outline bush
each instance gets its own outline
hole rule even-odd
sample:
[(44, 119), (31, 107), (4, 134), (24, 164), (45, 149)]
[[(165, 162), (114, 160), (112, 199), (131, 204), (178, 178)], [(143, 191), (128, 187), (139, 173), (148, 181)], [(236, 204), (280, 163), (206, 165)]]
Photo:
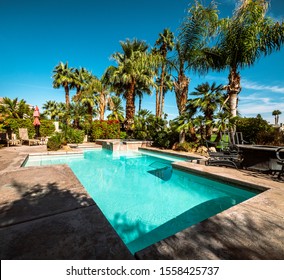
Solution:
[(19, 128), (27, 128), (28, 132), (29, 138), (34, 138), (34, 137), (36, 133), (35, 128), (31, 119), (21, 119), (9, 118), (5, 120), (3, 124), (3, 128), (5, 128), (9, 134), (11, 133), (15, 133), (19, 139)]
[(97, 120), (92, 123), (91, 134), (91, 136), (93, 141), (97, 139), (116, 139), (120, 138), (120, 125), (119, 121), (115, 120), (101, 121)]
[(179, 143), (175, 145), (174, 150), (179, 151), (183, 151), (188, 152), (195, 151), (197, 147), (198, 144), (194, 143), (184, 142), (183, 143)]
[(127, 133), (123, 131), (121, 131), (120, 134), (120, 139), (126, 139), (127, 137)]
[[(33, 119), (23, 119), (9, 118), (4, 121), (2, 127), (6, 129), (8, 133), (15, 133), (19, 138), (19, 128), (27, 128), (29, 136), (29, 138), (34, 138), (36, 134), (35, 128), (33, 124)], [(41, 123), (40, 128), (40, 136), (47, 137), (45, 136), (50, 136), (54, 133), (55, 129), (55, 127), (52, 120), (40, 120)]]
[(68, 128), (65, 136), (65, 140), (67, 143), (78, 144), (83, 142), (85, 134), (84, 130), (75, 129), (71, 128)]
[(162, 130), (157, 132), (155, 136), (154, 134), (153, 141), (153, 146), (161, 148), (171, 149), (174, 144), (174, 143), (178, 142), (179, 138), (179, 134), (177, 132), (170, 130), (166, 129), (168, 130)]
[(40, 120), (41, 125), (40, 126), (40, 136), (44, 137), (49, 136), (51, 136), (55, 131), (55, 126), (52, 120)]
[(271, 137), (268, 135), (273, 135), (273, 130), (272, 126), (268, 124), (268, 122), (261, 118), (239, 118), (236, 124), (237, 128), (237, 132), (238, 131), (242, 132), (244, 140), (250, 143), (261, 144), (268, 144), (268, 142), (267, 141), (271, 142)]
[(62, 136), (64, 136), (60, 133), (56, 133), (56, 134), (49, 138), (47, 144), (47, 150), (50, 151), (55, 151), (59, 150), (62, 146)]

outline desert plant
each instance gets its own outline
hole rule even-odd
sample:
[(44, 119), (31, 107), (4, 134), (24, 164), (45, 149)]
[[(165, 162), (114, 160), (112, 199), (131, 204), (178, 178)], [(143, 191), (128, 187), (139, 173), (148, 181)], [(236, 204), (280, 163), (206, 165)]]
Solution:
[(59, 150), (62, 146), (62, 137), (63, 137), (62, 133), (57, 133), (55, 134), (51, 137), (48, 139), (47, 146), (47, 150), (50, 151), (54, 151)]

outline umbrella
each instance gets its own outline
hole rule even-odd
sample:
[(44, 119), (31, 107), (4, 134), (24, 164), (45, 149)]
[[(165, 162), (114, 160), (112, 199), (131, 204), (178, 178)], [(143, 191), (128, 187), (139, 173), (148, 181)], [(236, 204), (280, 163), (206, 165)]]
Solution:
[(36, 106), (33, 114), (34, 118), (34, 120), (33, 124), (35, 127), (36, 133), (36, 137), (39, 137), (39, 128), (40, 124), (39, 117), (40, 115), (38, 106)]

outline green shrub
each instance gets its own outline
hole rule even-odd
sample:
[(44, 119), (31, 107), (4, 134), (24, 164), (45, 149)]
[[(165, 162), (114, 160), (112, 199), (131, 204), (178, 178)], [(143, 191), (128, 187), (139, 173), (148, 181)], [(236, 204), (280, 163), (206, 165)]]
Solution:
[[(35, 128), (33, 124), (33, 119), (30, 118), (26, 119), (7, 118), (4, 122), (2, 126), (2, 127), (6, 129), (8, 133), (15, 133), (19, 138), (19, 128), (27, 128), (28, 132), (30, 138), (34, 138), (36, 134)], [(40, 120), (41, 125), (40, 126), (40, 136), (47, 137), (45, 136), (50, 136), (54, 133), (55, 129), (55, 127), (52, 120)]]
[(120, 138), (120, 125), (119, 121), (115, 120), (113, 120), (101, 121), (97, 120), (92, 123), (91, 134), (92, 140), (101, 139), (116, 139)]
[(196, 149), (196, 145), (195, 143), (183, 142), (184, 143), (179, 143), (175, 145), (175, 150), (178, 151), (182, 151), (189, 152), (195, 149)]
[(62, 146), (62, 139), (63, 135), (61, 133), (57, 133), (55, 134), (51, 137), (48, 139), (47, 146), (47, 150), (50, 151), (55, 151), (59, 150)]
[(268, 144), (265, 139), (266, 138), (271, 138), (267, 136), (273, 134), (273, 128), (268, 123), (268, 122), (263, 119), (259, 118), (239, 118), (236, 124), (237, 128), (237, 132), (238, 131), (242, 132), (244, 140), (250, 142), (248, 143), (263, 144)]
[(15, 133), (19, 139), (19, 128), (27, 128), (28, 132), (29, 138), (34, 138), (35, 134), (36, 134), (35, 127), (34, 127), (32, 119), (21, 119), (11, 118), (7, 118), (4, 122), (2, 127), (6, 129), (8, 133)]
[(67, 143), (78, 144), (83, 142), (85, 134), (84, 130), (75, 129), (71, 128), (68, 128), (65, 136), (65, 140)]
[(127, 133), (123, 131), (121, 131), (120, 134), (120, 139), (126, 139), (127, 137)]
[(170, 149), (179, 139), (179, 134), (176, 132), (168, 129), (166, 130), (158, 131), (155, 136), (154, 134), (153, 141), (153, 146), (163, 148)]
[(55, 131), (55, 126), (52, 120), (40, 120), (41, 125), (40, 126), (40, 136), (44, 137), (49, 136), (51, 136)]

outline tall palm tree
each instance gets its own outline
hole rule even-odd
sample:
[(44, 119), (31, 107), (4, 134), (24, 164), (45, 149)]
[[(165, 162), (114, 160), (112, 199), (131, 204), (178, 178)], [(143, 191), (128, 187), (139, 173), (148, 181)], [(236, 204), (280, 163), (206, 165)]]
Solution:
[(195, 4), (189, 9), (187, 18), (186, 18), (181, 27), (181, 31), (178, 37), (178, 41), (176, 45), (176, 54), (174, 59), (171, 64), (177, 73), (177, 77), (175, 77), (174, 88), (178, 110), (181, 116), (185, 110), (188, 97), (188, 87), (191, 80), (185, 75), (186, 71), (192, 70), (201, 73), (205, 73), (209, 68), (207, 60), (206, 51), (210, 42), (210, 39), (217, 29), (218, 25), (218, 13), (216, 5), (212, 2), (208, 7), (204, 7), (201, 3), (195, 0)]
[(164, 81), (166, 73), (167, 57), (168, 51), (172, 51), (174, 47), (174, 34), (168, 29), (164, 29), (163, 33), (160, 33), (158, 38), (155, 44), (155, 46), (160, 48), (156, 51), (161, 55), (162, 59), (161, 64), (161, 72), (159, 78), (159, 88), (156, 93), (156, 117), (161, 117), (163, 112), (162, 105), (163, 103), (164, 105), (164, 98), (165, 96), (164, 91), (165, 87), (164, 86)]
[(118, 66), (112, 66), (108, 68), (108, 74), (110, 77), (110, 81), (113, 87), (118, 94), (123, 94), (123, 96), (126, 100), (126, 109), (125, 130), (130, 131), (134, 123), (135, 107), (135, 91), (137, 91), (137, 86), (141, 87), (145, 92), (145, 90), (155, 86), (154, 80), (153, 79), (155, 75), (155, 69), (157, 58), (153, 55), (146, 52), (148, 47), (145, 42), (134, 39), (133, 41), (127, 40), (125, 42), (121, 42), (123, 53), (116, 53), (112, 56)]
[(54, 68), (53, 73), (55, 74), (52, 76), (53, 80), (53, 86), (54, 88), (58, 88), (63, 87), (65, 91), (65, 101), (67, 110), (69, 110), (70, 103), (69, 90), (71, 85), (73, 81), (73, 68), (69, 68), (68, 66), (68, 62), (65, 63), (61, 62)]
[(272, 113), (273, 116), (275, 116), (275, 126), (278, 126), (279, 120), (279, 115), (283, 113), (279, 110), (274, 110)]
[(279, 50), (284, 41), (284, 23), (277, 22), (266, 15), (268, 10), (268, 1), (262, 0), (242, 0), (235, 10), (232, 18), (228, 19), (222, 20), (220, 25), (221, 30), (216, 47), (207, 52), (210, 59), (213, 64), (211, 68), (218, 70), (229, 69), (228, 84), (226, 87), (229, 99), (229, 105), (232, 116), (237, 116), (238, 96), (241, 91), (241, 78), (239, 70), (253, 65), (261, 56), (271, 54), (274, 50)]
[[(162, 92), (162, 98), (159, 98), (160, 105), (159, 108), (159, 115), (158, 117), (162, 117), (162, 116), (164, 112), (164, 107), (165, 95), (167, 92), (172, 90), (174, 86), (174, 84), (170, 74), (166, 73), (165, 74), (163, 78), (163, 83), (160, 77), (156, 79), (156, 84), (157, 84), (159, 89), (161, 89), (161, 85), (163, 87)], [(155, 115), (157, 116), (157, 114)]]
[(186, 76), (186, 72), (189, 68), (189, 64), (187, 64), (186, 59), (186, 54), (181, 50), (180, 45), (181, 44), (177, 43), (175, 48), (176, 50), (176, 55), (174, 60), (172, 61), (171, 66), (175, 71), (178, 75), (174, 77), (174, 82), (173, 82), (176, 99), (179, 115), (181, 116), (185, 110), (186, 104), (188, 97), (188, 89), (190, 81), (190, 79)]

